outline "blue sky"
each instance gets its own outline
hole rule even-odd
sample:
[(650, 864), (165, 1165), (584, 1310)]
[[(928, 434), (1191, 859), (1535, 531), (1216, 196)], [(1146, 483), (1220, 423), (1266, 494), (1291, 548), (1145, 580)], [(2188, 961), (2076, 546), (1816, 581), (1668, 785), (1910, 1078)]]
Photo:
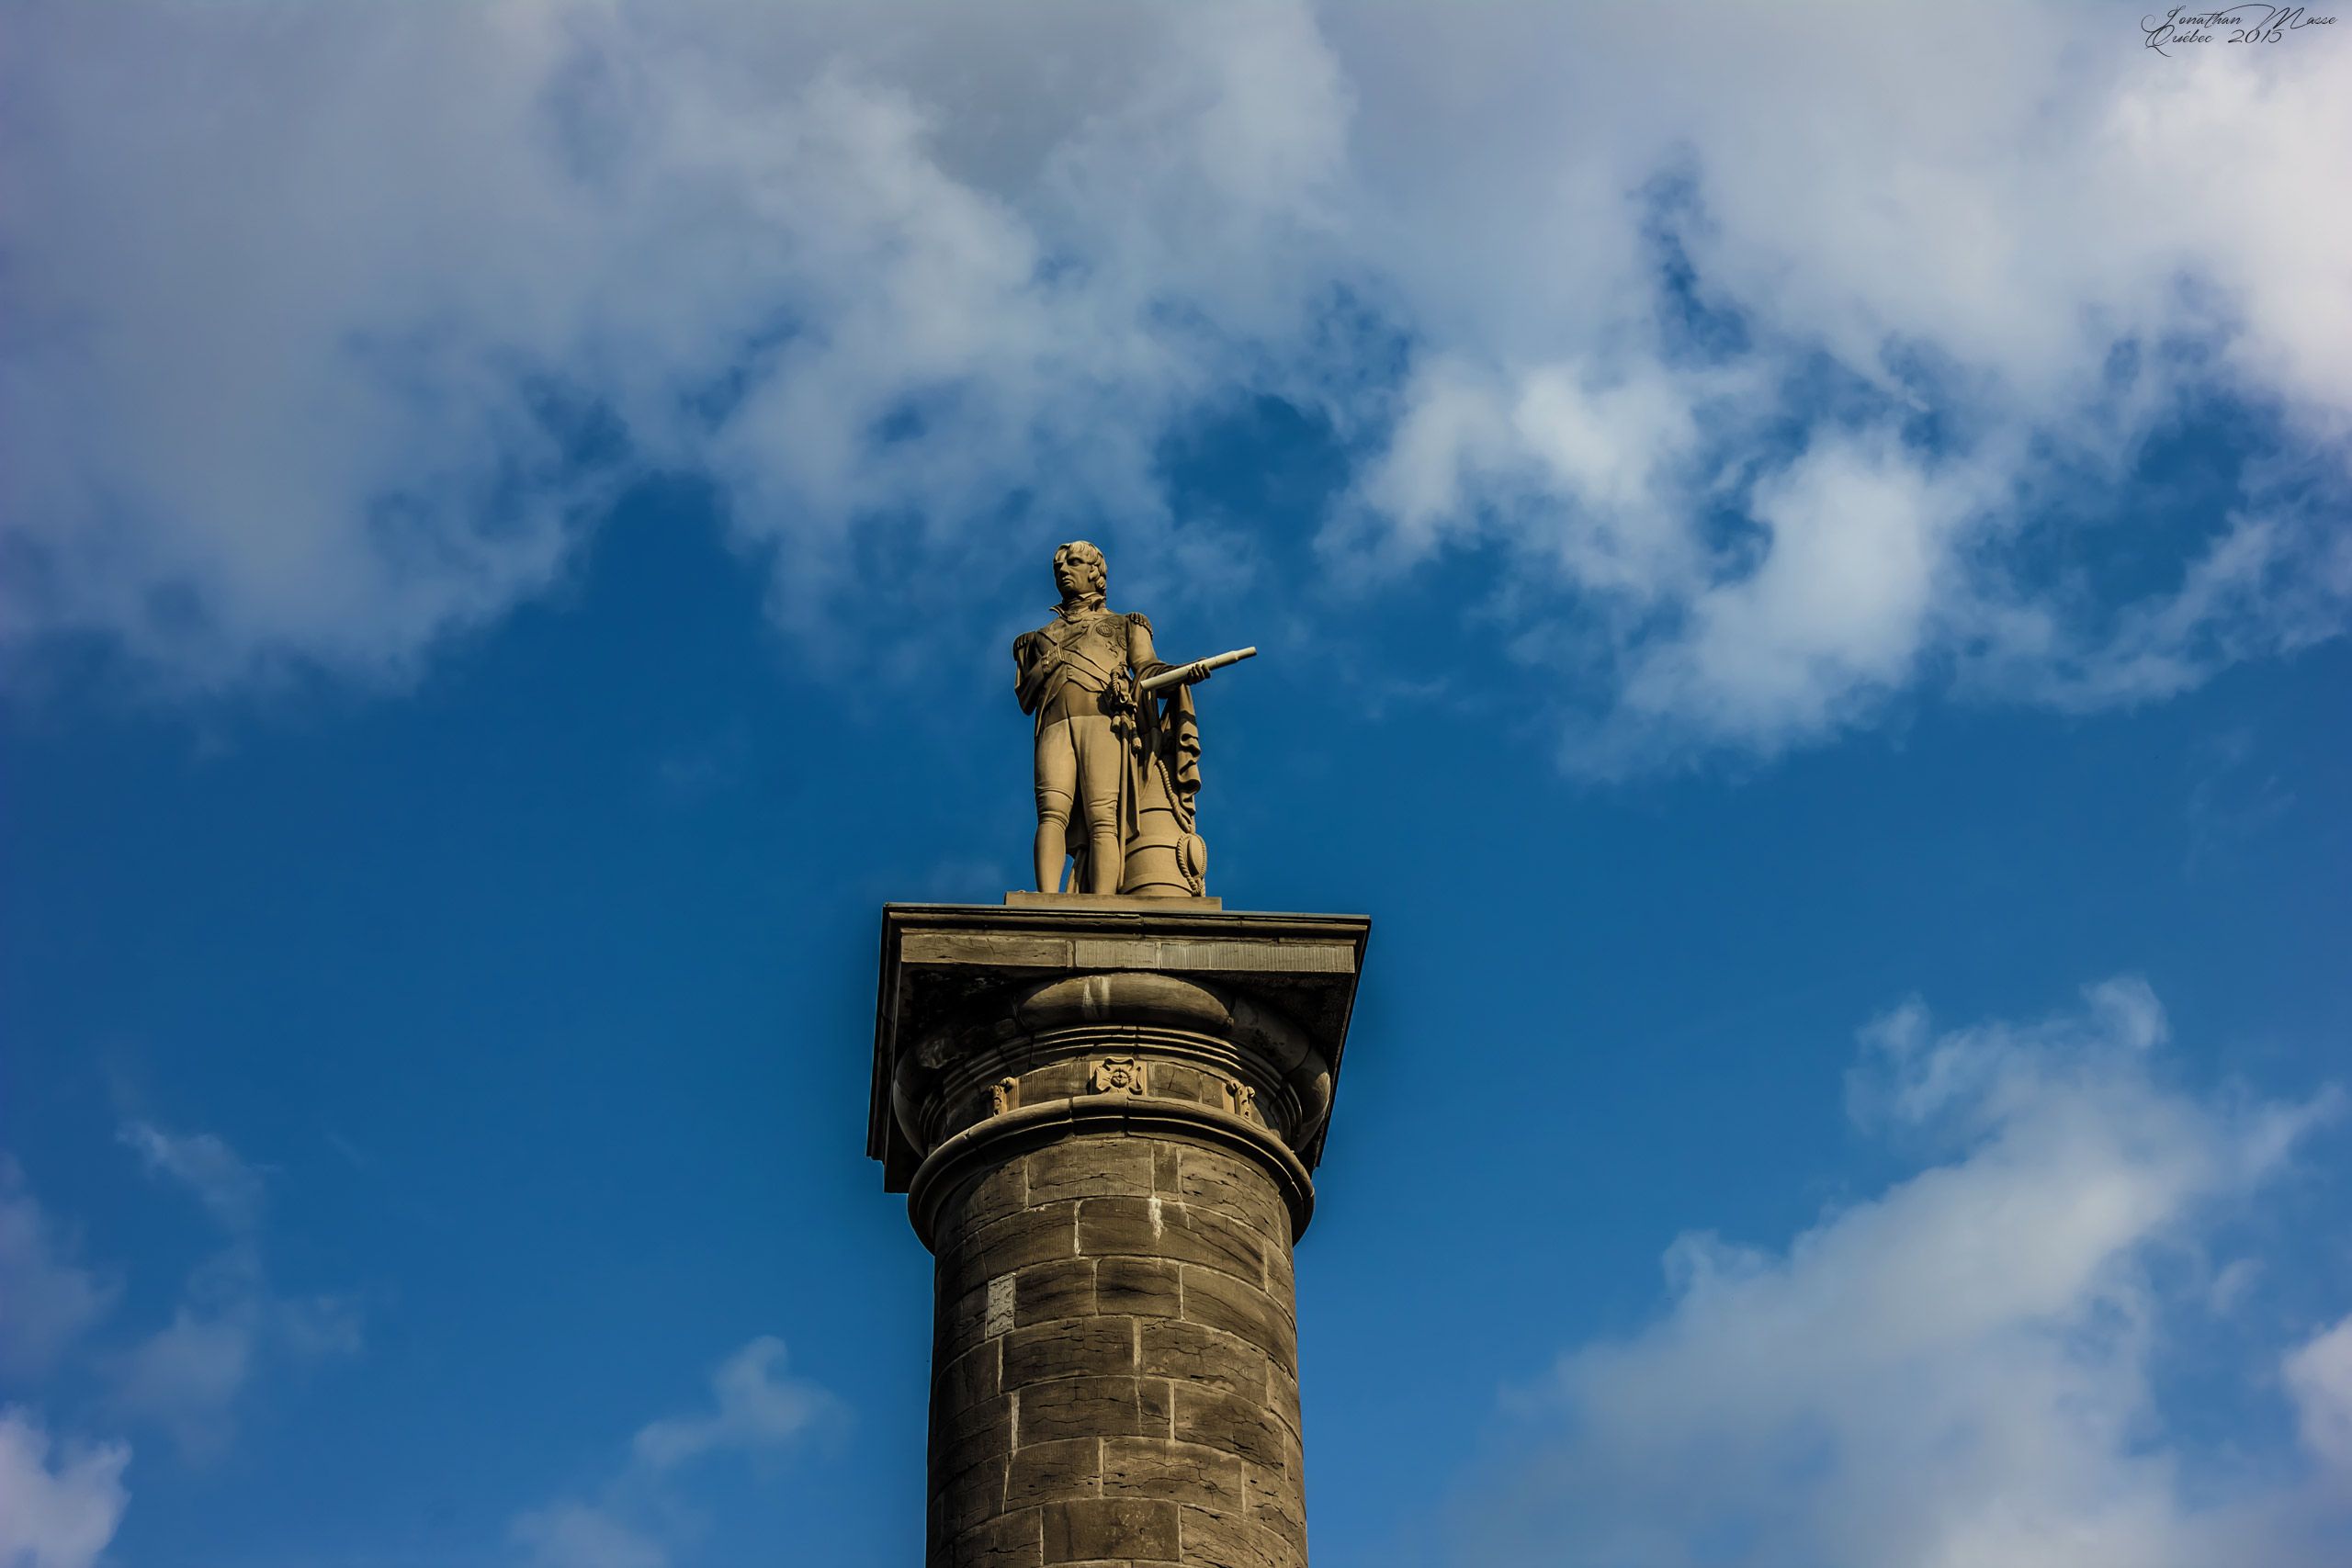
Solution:
[(1212, 886), (1233, 907), (1363, 910), (1376, 925), (1300, 1287), (1314, 1551), (1325, 1564), (2313, 1565), (2352, 1551), (2352, 725), (2350, 201), (2352, 55), (2318, 28), (2261, 51), (2145, 50), (2136, 10), (1992, 5), (1962, 29), (1828, 7), (1725, 11), (1677, 33), (1613, 11), (1021, 6), (980, 12), (517, 3), (444, 7), (23, 6), (0, 60), (0, 758), (6, 776), (0, 993), (0, 1568), (904, 1563), (921, 1551), (928, 1260), (862, 1150), (878, 906), (890, 899), (995, 900), (1024, 874), (1029, 761), (1006, 650), (1052, 602), (1051, 547), (1086, 536), (1170, 650), (1263, 649), (1202, 690)]

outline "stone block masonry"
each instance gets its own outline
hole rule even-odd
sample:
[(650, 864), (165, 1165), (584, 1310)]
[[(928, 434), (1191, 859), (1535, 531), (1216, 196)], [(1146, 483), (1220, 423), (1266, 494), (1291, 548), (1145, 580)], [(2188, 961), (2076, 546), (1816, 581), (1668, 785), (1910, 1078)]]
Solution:
[(1005, 1161), (964, 1185), (939, 1214), (930, 1535), (952, 1545), (947, 1561), (1223, 1562), (1287, 1568), (1306, 1562), (1304, 1500), (1288, 1212), (1275, 1188), (1239, 1156), (1172, 1139), (1110, 1133), (1080, 1134)]
[(897, 905), (887, 909), (871, 1146), (936, 1258), (927, 1538), (931, 1567), (1046, 1568), (1046, 1564), (1305, 1568), (1306, 1538), (1292, 1246), (1312, 1213), (1311, 1157), (1319, 1154), (1367, 925), (1361, 919), (1170, 911), (1142, 899), (1103, 898), (1003, 909)]

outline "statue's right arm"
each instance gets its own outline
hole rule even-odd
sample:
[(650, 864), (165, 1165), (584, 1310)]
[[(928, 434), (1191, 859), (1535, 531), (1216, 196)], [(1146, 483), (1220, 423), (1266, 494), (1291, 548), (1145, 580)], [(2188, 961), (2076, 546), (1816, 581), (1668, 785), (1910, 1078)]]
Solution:
[(1016, 698), (1023, 715), (1035, 712), (1042, 695), (1043, 673), (1039, 633), (1034, 631), (1020, 635), (1014, 641), (1012, 650), (1016, 667)]

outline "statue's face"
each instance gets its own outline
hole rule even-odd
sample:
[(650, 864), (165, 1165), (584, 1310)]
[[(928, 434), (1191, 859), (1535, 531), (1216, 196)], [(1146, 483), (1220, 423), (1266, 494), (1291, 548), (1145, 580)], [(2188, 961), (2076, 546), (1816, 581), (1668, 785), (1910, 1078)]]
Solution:
[(1100, 554), (1090, 547), (1074, 544), (1057, 550), (1054, 565), (1057, 587), (1064, 600), (1075, 598), (1084, 593), (1102, 591), (1106, 577), (1104, 562)]

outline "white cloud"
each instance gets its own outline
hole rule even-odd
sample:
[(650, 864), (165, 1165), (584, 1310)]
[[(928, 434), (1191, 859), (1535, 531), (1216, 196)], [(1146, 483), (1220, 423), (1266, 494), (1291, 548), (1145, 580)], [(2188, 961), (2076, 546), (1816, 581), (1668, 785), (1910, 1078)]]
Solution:
[(2284, 1382), (2297, 1409), (2301, 1436), (2311, 1450), (2352, 1480), (2352, 1317), (2347, 1317), (2288, 1355), (2283, 1365)]
[[(1615, 768), (1717, 746), (1764, 753), (1866, 722), (1896, 694), (1925, 687), (2078, 706), (2145, 700), (2342, 630), (2352, 560), (2322, 502), (2262, 496), (2159, 540), (2104, 498), (2182, 407), (2218, 395), (2275, 417), (2323, 497), (2341, 494), (2352, 414), (2352, 220), (2334, 149), (2352, 142), (2352, 59), (2319, 30), (2268, 49), (2150, 55), (2133, 13), (2004, 0), (1945, 19), (1822, 4), (1720, 8), (1675, 29), (1635, 9), (1030, 6), (926, 7), (507, 0), (462, 7), (32, 6), (10, 31), (0, 219), (14, 324), (0, 346), (0, 637), (99, 635), (177, 682), (226, 683), (292, 661), (397, 679), (437, 642), (554, 581), (614, 483), (654, 467), (704, 473), (774, 570), (777, 614), (804, 627), (838, 610), (863, 536), (879, 523), (918, 581), (999, 572), (1000, 509), (1073, 521), (1114, 513), (1145, 553), (1181, 554), (1159, 467), (1163, 439), (1198, 415), (1267, 392), (1328, 416), (1357, 465), (1323, 541), (1349, 574), (1408, 572), (1444, 551), (1489, 548), (1550, 682), (1595, 694), (1571, 758)], [(2169, 563), (2170, 587), (2129, 586), (2099, 570), (2106, 553)], [(613, 434), (587, 462), (582, 424)]]
[(22, 1187), (21, 1174), (13, 1160), (0, 1155), (0, 1376), (30, 1378), (47, 1371), (62, 1352), (107, 1313), (118, 1295), (117, 1286), (70, 1260), (39, 1203)]
[(1857, 707), (1910, 683), (1952, 604), (1956, 554), (1979, 501), (1970, 476), (1936, 471), (1882, 431), (1863, 439), (1833, 434), (1817, 439), (1794, 463), (1756, 486), (1749, 507), (1768, 539), (1759, 563), (1744, 575), (1712, 582), (1689, 596), (1685, 630), (1638, 651), (1625, 678), (1623, 708), (1631, 719), (1697, 725), (1713, 734), (1767, 747), (1782, 736), (1828, 730)]
[[(1311, 82), (1268, 72), (1250, 46), (1303, 28), (1285, 12), (1233, 11), (1233, 28), (1194, 32), (1138, 14), (1114, 26), (916, 27), (911, 13), (507, 2), (457, 9), (154, 8), (133, 15), (55, 7), (29, 17), (6, 69), (35, 158), (14, 159), (6, 243), (18, 305), (49, 329), (12, 339), (6, 379), (9, 543), (26, 561), (6, 606), (16, 635), (96, 627), (187, 679), (227, 680), (286, 657), (396, 675), (435, 638), (543, 586), (560, 567), (578, 516), (604, 492), (565, 465), (552, 404), (594, 408), (616, 423), (639, 464), (690, 466), (718, 479), (742, 536), (777, 549), (779, 604), (792, 611), (823, 592), (852, 525), (878, 513), (914, 513), (941, 539), (1032, 487), (1048, 511), (1155, 507), (1150, 450), (1172, 407), (1230, 382), (1207, 364), (1236, 312), (1266, 323), (1288, 308), (1252, 251), (1262, 225), (1286, 226), (1333, 133)], [(1221, 288), (1247, 264), (1251, 283), (1219, 299), (1202, 332), (1159, 331), (1151, 317), (1179, 305), (1187, 253)], [(1006, 140), (942, 122), (933, 94), (978, 72), (987, 99), (963, 107), (989, 123), (1046, 116)], [(1023, 186), (1023, 205), (946, 166), (957, 153)], [(1033, 73), (1087, 86), (1027, 100)]]
[[(2141, 981), (2095, 987), (2079, 1014), (1939, 1032), (1915, 1003), (1871, 1025), (1850, 1091), (1860, 1122), (1939, 1161), (1869, 1200), (1833, 1211), (1781, 1250), (1736, 1247), (1710, 1235), (1682, 1236), (1667, 1257), (1673, 1297), (1664, 1318), (1639, 1334), (1572, 1350), (1540, 1399), (1562, 1432), (1500, 1490), (1488, 1534), (1470, 1546), (1479, 1562), (1808, 1564), (1813, 1568), (2205, 1568), (2224, 1561), (2320, 1568), (2324, 1528), (2352, 1528), (2324, 1495), (2305, 1491), (2292, 1457), (2248, 1450), (2218, 1462), (2168, 1430), (2154, 1372), (2184, 1312), (2205, 1313), (2206, 1291), (2165, 1283), (2190, 1242), (2275, 1174), (2335, 1097), (2299, 1106), (2200, 1098), (2173, 1085), (2157, 1057), (2166, 1032), (2161, 1007)], [(2352, 1450), (2352, 1328), (2339, 1326), (2288, 1357), (2285, 1377), (2312, 1453), (2340, 1463)], [(2256, 1367), (2249, 1397), (2269, 1380)]]
[(1681, 514), (1690, 499), (1677, 482), (1700, 446), (1702, 410), (1740, 389), (1721, 377), (1677, 375), (1647, 364), (1607, 376), (1589, 364), (1551, 363), (1505, 378), (1467, 361), (1434, 357), (1418, 367), (1400, 395), (1400, 412), (1385, 450), (1362, 480), (1362, 504), (1331, 536), (1338, 562), (1395, 570), (1484, 533), (1493, 512), (1574, 508), (1576, 525), (1528, 530), (1521, 542), (1573, 580), (1640, 606), (1694, 591), (1707, 565)]
[(678, 1480), (696, 1462), (719, 1455), (754, 1456), (783, 1450), (839, 1414), (839, 1404), (828, 1392), (786, 1373), (786, 1346), (776, 1337), (763, 1336), (749, 1341), (717, 1368), (711, 1377), (712, 1404), (707, 1409), (659, 1418), (640, 1428), (632, 1439), (629, 1461), (592, 1500), (567, 1498), (518, 1515), (510, 1531), (534, 1568), (664, 1568), (684, 1539), (693, 1534), (694, 1519), (678, 1503)]
[(636, 1435), (632, 1447), (637, 1459), (657, 1470), (667, 1470), (712, 1451), (757, 1449), (784, 1443), (801, 1434), (827, 1410), (830, 1402), (820, 1390), (785, 1376), (786, 1348), (781, 1340), (764, 1336), (749, 1343), (715, 1371), (711, 1383), (717, 1407), (706, 1414), (669, 1417), (650, 1423)]
[(121, 1478), (131, 1450), (124, 1444), (69, 1445), (52, 1461), (51, 1437), (34, 1416), (20, 1407), (0, 1408), (0, 1568), (91, 1568), (114, 1536), (129, 1501)]
[[(1553, 575), (1556, 599), (1524, 615), (1608, 630), (1604, 638), (1529, 637), (1590, 683), (1601, 715), (1571, 735), (1570, 761), (1587, 768), (1644, 765), (1693, 746), (1769, 752), (1870, 719), (1894, 692), (1951, 681), (1968, 694), (2091, 706), (2170, 695), (2225, 665), (2340, 633), (2352, 595), (2338, 529), (2199, 519), (2209, 540), (2162, 538), (2102, 498), (2189, 396), (2218, 393), (2279, 410), (2342, 494), (2352, 365), (2352, 237), (2323, 147), (2352, 138), (2352, 61), (2334, 47), (2159, 62), (2140, 49), (2135, 17), (2104, 7), (1992, 3), (1952, 19), (1826, 5), (1712, 8), (1670, 29), (1644, 11), (1485, 6), (1476, 16), (1332, 9), (1327, 24), (1361, 99), (1357, 170), (1387, 221), (1378, 250), (1426, 344), (1390, 447), (1361, 477), (1354, 507), (1326, 537), (1336, 558), (1410, 559), (1448, 540), (1478, 539)], [(1550, 378), (1688, 382), (1700, 364), (1717, 380), (1675, 393), (1687, 415), (1629, 423), (1608, 444), (1639, 482), (1599, 496), (1574, 466), (1547, 467), (1513, 389)], [(1645, 235), (1678, 240), (1713, 337), (1690, 344)], [(2172, 589), (2126, 588), (2098, 568), (2116, 549), (2173, 565)], [(2241, 186), (2225, 168), (2289, 148)], [(2038, 578), (2050, 559), (2081, 558), (2059, 586)], [(1605, 547), (1640, 518), (1641, 554)]]

